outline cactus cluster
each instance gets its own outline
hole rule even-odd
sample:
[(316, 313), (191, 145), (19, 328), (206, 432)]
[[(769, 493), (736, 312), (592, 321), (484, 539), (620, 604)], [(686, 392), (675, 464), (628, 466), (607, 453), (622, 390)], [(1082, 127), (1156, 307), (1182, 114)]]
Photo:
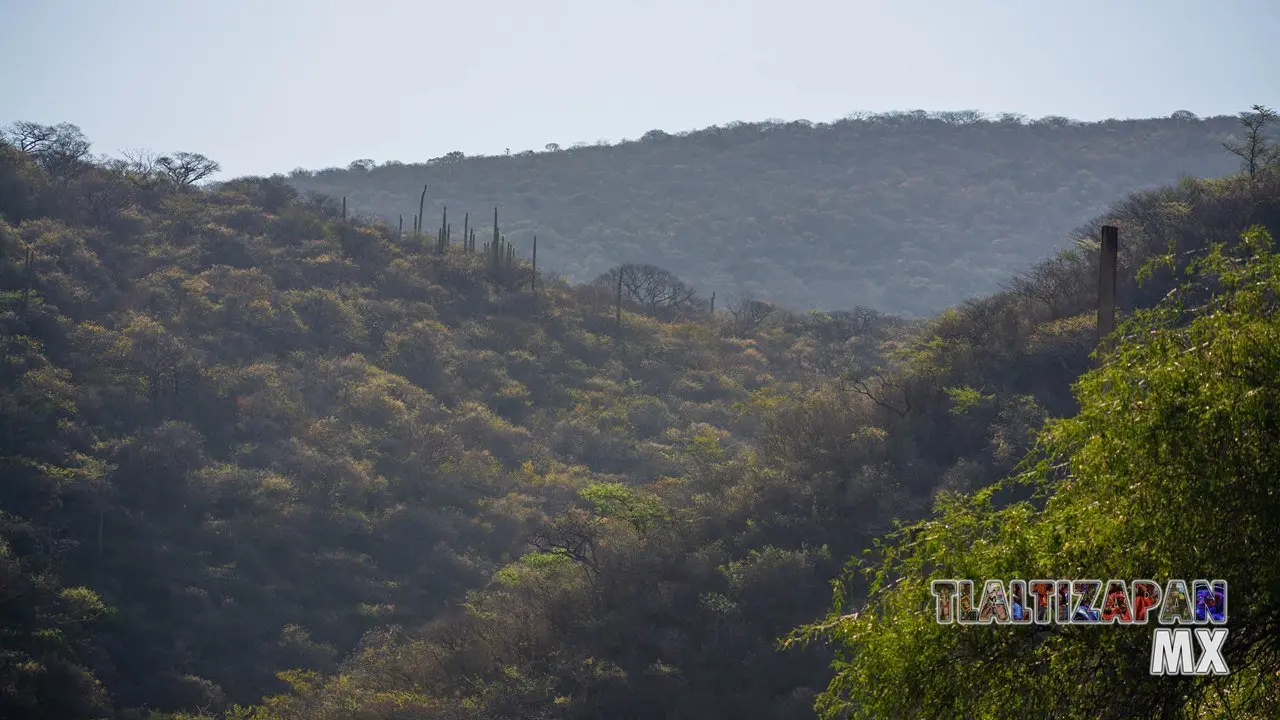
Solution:
[(505, 236), (501, 234), (498, 222), (498, 208), (494, 208), (493, 239), (484, 245), (484, 251), (488, 257), (491, 270), (497, 272), (516, 267), (517, 261), (514, 246), (506, 241)]
[(443, 209), (441, 225), (437, 233), (436, 242), (436, 253), (440, 255), (444, 255), (451, 241), (451, 226), (448, 222), (447, 210), (447, 206)]
[[(478, 249), (476, 229), (470, 225), (470, 213), (465, 213), (460, 246), (463, 253), (471, 254), (484, 253), (489, 270), (494, 273), (504, 273), (519, 267), (520, 259), (513, 244), (502, 234), (498, 219), (498, 208), (495, 206), (491, 240), (485, 243)], [(439, 228), (434, 235), (434, 253), (441, 256), (448, 254), (452, 242), (452, 228), (448, 218), (447, 205), (443, 209)], [(413, 216), (413, 242), (425, 242), (423, 216), (427, 186), (424, 186), (419, 203), (419, 213)], [(532, 293), (537, 291), (537, 239), (535, 235), (532, 248), (530, 289)], [(403, 216), (400, 216), (397, 240), (403, 239)]]

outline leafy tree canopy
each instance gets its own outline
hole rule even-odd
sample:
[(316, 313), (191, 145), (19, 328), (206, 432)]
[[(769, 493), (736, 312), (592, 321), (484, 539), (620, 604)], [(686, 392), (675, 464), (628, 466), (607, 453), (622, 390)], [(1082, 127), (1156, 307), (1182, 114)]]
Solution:
[[(870, 603), (850, 615), (841, 597), (829, 621), (809, 626), (792, 640), (823, 636), (840, 647), (835, 676), (817, 705), (823, 717), (1006, 717), (1010, 708), (1044, 717), (1275, 717), (1280, 708), (1276, 653), (1280, 648), (1280, 567), (1274, 551), (1280, 541), (1280, 502), (1274, 488), (1280, 465), (1275, 433), (1280, 426), (1280, 256), (1272, 251), (1270, 234), (1261, 227), (1249, 230), (1235, 251), (1216, 244), (1190, 267), (1190, 283), (1151, 310), (1136, 311), (1118, 331), (1123, 340), (1102, 366), (1076, 383), (1080, 412), (1048, 424), (1025, 472), (967, 497), (948, 493), (940, 499), (933, 518), (901, 529), (860, 569), (870, 577)], [(1101, 578), (1223, 578), (1230, 582), (1228, 657), (1232, 672), (1227, 678), (1153, 678), (1147, 675), (1152, 628), (1138, 625), (1119, 628), (937, 625), (929, 585), (933, 578)], [(1022, 484), (1034, 488), (1041, 499), (1010, 503), (998, 501)]]

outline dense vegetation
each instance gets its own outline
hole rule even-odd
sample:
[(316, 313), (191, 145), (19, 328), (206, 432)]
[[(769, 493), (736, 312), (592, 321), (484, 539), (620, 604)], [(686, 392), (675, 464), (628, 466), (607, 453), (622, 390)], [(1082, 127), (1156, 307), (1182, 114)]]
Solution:
[[(904, 530), (869, 567), (874, 601), (855, 614), (841, 602), (830, 620), (808, 631), (835, 640), (843, 650), (837, 674), (818, 706), (824, 718), (942, 717), (1005, 718), (1010, 708), (1044, 717), (1280, 717), (1280, 567), (1274, 551), (1280, 541), (1280, 510), (1275, 485), (1280, 473), (1280, 263), (1267, 230), (1257, 226), (1233, 249), (1217, 244), (1193, 263), (1191, 281), (1150, 310), (1136, 312), (1119, 331), (1126, 341), (1076, 384), (1081, 412), (1046, 426), (1041, 448), (1025, 473), (971, 495), (941, 497), (936, 517)], [(1147, 674), (1152, 630), (1143, 624), (1110, 629), (1055, 625), (1040, 627), (945, 626), (934, 624), (930, 578), (1151, 578), (1231, 578), (1227, 648), (1232, 674), (1225, 678), (1152, 678)], [(997, 495), (1026, 484), (1038, 490), (1036, 502), (998, 503)]]
[[(745, 454), (757, 419), (745, 411), (815, 373), (822, 352), (851, 338), (866, 364), (877, 363), (877, 340), (901, 323), (869, 311), (795, 318), (766, 307), (712, 321), (705, 303), (685, 292), (655, 307), (644, 280), (679, 281), (650, 267), (626, 267), (621, 335), (612, 287), (574, 286), (544, 277), (532, 293), (528, 265), (407, 237), (387, 228), (346, 221), (334, 201), (301, 199), (280, 180), (244, 179), (201, 190), (151, 157), (93, 163), (76, 128), (63, 126), (0, 146), (0, 247), (4, 334), (3, 526), (5, 655), (0, 670), (0, 715), (7, 717), (97, 717), (113, 706), (173, 710), (251, 701), (276, 688), (275, 673), (295, 667), (327, 671), (371, 629), (393, 625), (414, 628), (436, 618), (517, 558), (540, 529), (546, 550), (561, 541), (552, 520), (585, 501), (598, 512), (643, 501), (657, 520), (676, 511), (700, 527), (692, 543), (765, 512), (749, 494), (735, 500), (721, 495), (722, 464)], [(721, 565), (753, 556), (731, 545), (706, 555), (698, 577), (719, 587)], [(811, 598), (839, 565), (814, 570), (816, 552), (782, 552), (808, 579)], [(798, 485), (771, 501), (800, 516), (830, 500)], [(784, 603), (785, 613), (753, 638), (735, 637), (771, 656), (774, 632), (806, 617)], [(698, 603), (699, 586), (692, 584), (659, 602)], [(700, 520), (688, 498), (725, 507)], [(763, 527), (744, 547), (766, 549)], [(601, 572), (618, 571), (611, 558), (600, 557)], [(593, 527), (600, 516), (570, 512)], [(684, 561), (673, 545), (666, 564)]]
[(967, 298), (997, 291), (1002, 282), (1054, 252), (1060, 239), (1081, 222), (1129, 193), (1174, 182), (1183, 176), (1218, 177), (1235, 169), (1220, 143), (1241, 130), (1234, 117), (1197, 118), (1184, 110), (1168, 118), (1081, 123), (1056, 116), (1032, 120), (1012, 115), (987, 118), (972, 112), (936, 113), (912, 112), (854, 116), (831, 124), (792, 122), (736, 123), (673, 136), (656, 130), (635, 141), (488, 157), (464, 157), (458, 152), (420, 164), (353, 162), (349, 168), (294, 172), (289, 179), (296, 188), (347, 198), (352, 209), (410, 227), (426, 185), (425, 216), (437, 219), (446, 205), (455, 216), (501, 205), (510, 222), (510, 238), (527, 249), (533, 234), (540, 239), (545, 267), (586, 282), (620, 262), (642, 262), (679, 270), (687, 282), (726, 301), (750, 295), (796, 309), (847, 309), (858, 304), (893, 313), (927, 317)]
[[(0, 522), (0, 716), (8, 718), (142, 718), (176, 712), (248, 718), (812, 718), (815, 699), (825, 707), (894, 709), (893, 700), (850, 696), (845, 649), (830, 688), (832, 652), (818, 645), (778, 653), (777, 640), (826, 609), (829, 579), (898, 520), (925, 517), (940, 492), (967, 493), (1013, 472), (1047, 417), (1075, 416), (1085, 434), (1103, 420), (1096, 395), (1071, 395), (1092, 350), (1097, 221), (1081, 228), (1073, 244), (991, 296), (964, 302), (926, 322), (899, 320), (868, 309), (795, 314), (758, 301), (719, 309), (667, 272), (645, 264), (616, 267), (585, 286), (539, 274), (524, 260), (345, 216), (340, 200), (301, 196), (283, 179), (246, 178), (200, 188), (192, 180), (213, 166), (198, 154), (96, 161), (73, 126), (58, 127), (41, 141), (0, 143), (0, 322), (3, 326)], [(1104, 217), (1122, 228), (1120, 303), (1125, 312), (1159, 303), (1180, 271), (1208, 242), (1234, 243), (1251, 226), (1280, 227), (1280, 179), (1264, 172), (1220, 180), (1188, 181), (1128, 197)], [(1195, 331), (1194, 341), (1265, 324), (1258, 309)], [(1108, 373), (1160, 359), (1140, 343), (1120, 353)], [(1168, 257), (1140, 287), (1136, 273), (1152, 257)], [(868, 584), (856, 575), (841, 590), (862, 598)], [(1166, 381), (1179, 387), (1199, 377), (1194, 366)], [(502, 229), (479, 226), (477, 235), (502, 241)], [(1001, 699), (975, 686), (960, 698)]]

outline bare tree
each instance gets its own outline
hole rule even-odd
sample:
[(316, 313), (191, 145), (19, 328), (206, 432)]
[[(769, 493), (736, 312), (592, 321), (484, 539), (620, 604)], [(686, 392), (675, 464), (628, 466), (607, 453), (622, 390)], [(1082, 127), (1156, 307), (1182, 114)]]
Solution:
[(21, 151), (30, 155), (50, 173), (64, 178), (76, 174), (87, 168), (91, 145), (78, 126), (67, 123), (47, 125), (26, 121), (12, 123), (4, 132), (6, 139)]
[(816, 320), (812, 326), (817, 336), (828, 342), (843, 342), (853, 337), (869, 334), (887, 319), (881, 313), (865, 306), (856, 306), (850, 310), (811, 314)]
[(218, 163), (199, 153), (176, 152), (171, 156), (164, 156), (157, 159), (156, 163), (175, 185), (182, 187), (187, 187), (213, 174), (221, 169)]
[(548, 526), (534, 533), (529, 542), (539, 552), (564, 556), (579, 564), (593, 582), (600, 572), (597, 556), (597, 546), (600, 530), (599, 520), (580, 508), (571, 508)]
[(1249, 112), (1240, 112), (1240, 122), (1245, 130), (1245, 138), (1243, 142), (1223, 142), (1223, 148), (1240, 157), (1244, 168), (1250, 177), (1255, 177), (1258, 170), (1280, 159), (1275, 146), (1266, 138), (1267, 126), (1280, 118), (1274, 110), (1261, 105), (1254, 105)]
[(729, 304), (728, 310), (732, 318), (731, 329), (734, 333), (740, 335), (752, 332), (757, 328), (776, 311), (777, 307), (770, 303), (756, 298), (753, 294), (748, 292)]
[(1042, 304), (1054, 319), (1075, 312), (1081, 288), (1088, 288), (1082, 277), (1083, 267), (1076, 256), (1068, 251), (1064, 251), (1009, 280), (1004, 288), (1016, 295)]
[(905, 382), (893, 376), (883, 374), (877, 370), (862, 370), (840, 377), (837, 387), (841, 390), (864, 396), (880, 407), (892, 411), (900, 417), (905, 417), (912, 409), (910, 388)]
[(55, 127), (27, 121), (17, 121), (4, 130), (4, 135), (7, 140), (21, 151), (25, 153), (33, 153), (40, 147), (52, 141), (56, 134)]
[(161, 156), (153, 151), (146, 149), (135, 149), (131, 150), (122, 150), (121, 154), (125, 167), (132, 171), (144, 174), (149, 174), (161, 171), (159, 161)]
[(937, 113), (937, 117), (947, 123), (953, 125), (970, 125), (982, 122), (985, 118), (982, 112), (975, 110), (961, 110), (959, 111), (943, 111)]
[(652, 265), (625, 264), (611, 270), (598, 278), (596, 282), (604, 286), (620, 288), (623, 301), (642, 308), (649, 315), (669, 317), (697, 304), (696, 291), (669, 271)]
[(121, 150), (121, 158), (113, 159), (106, 163), (106, 167), (122, 174), (136, 187), (143, 188), (152, 188), (165, 180), (167, 174), (158, 163), (161, 158), (156, 152), (144, 149)]

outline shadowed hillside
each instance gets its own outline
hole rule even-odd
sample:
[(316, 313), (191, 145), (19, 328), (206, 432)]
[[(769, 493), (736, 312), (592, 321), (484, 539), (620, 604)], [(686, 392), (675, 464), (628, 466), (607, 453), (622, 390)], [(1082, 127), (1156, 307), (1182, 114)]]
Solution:
[(864, 116), (829, 124), (801, 122), (739, 123), (676, 135), (653, 130), (638, 141), (520, 153), (507, 157), (463, 158), (459, 152), (421, 164), (354, 162), (349, 169), (294, 172), (290, 180), (297, 188), (346, 198), (353, 212), (378, 215), (410, 228), (425, 184), (425, 227), (433, 229), (445, 205), (456, 219), (502, 204), (510, 239), (525, 248), (536, 233), (545, 266), (582, 282), (621, 262), (643, 262), (678, 269), (686, 281), (723, 299), (752, 295), (794, 308), (844, 309), (863, 304), (885, 312), (928, 315), (969, 297), (994, 291), (1003, 280), (1057, 249), (1060, 238), (1078, 223), (1129, 192), (1175, 181), (1181, 176), (1219, 176), (1236, 168), (1220, 142), (1240, 129), (1235, 117), (1200, 119), (1183, 111), (1170, 118), (1083, 123), (1052, 117), (1031, 121), (1013, 115), (984, 120), (979, 114), (917, 112)]
[[(1046, 419), (1078, 412), (1071, 385), (1091, 364), (1098, 269), (1095, 220), (999, 293), (963, 302), (922, 322), (867, 310), (795, 312), (759, 300), (712, 305), (706, 291), (651, 263), (616, 265), (587, 285), (535, 273), (524, 252), (502, 252), (514, 230), (488, 228), (497, 246), (446, 244), (344, 214), (340, 199), (301, 196), (281, 178), (243, 178), (202, 188), (192, 181), (217, 165), (197, 154), (95, 160), (75, 126), (29, 126), (0, 144), (0, 718), (19, 720), (212, 718), (243, 720), (810, 718), (832, 675), (829, 647), (778, 652), (778, 638), (829, 608), (829, 580), (898, 522), (924, 517), (942, 492), (969, 493), (1013, 472)], [(1272, 172), (1180, 183), (1127, 196), (1100, 218), (1121, 228), (1118, 300), (1123, 315), (1157, 303), (1208, 242), (1233, 242), (1252, 224), (1280, 228), (1280, 177)], [(1232, 355), (1269, 361), (1241, 334)], [(1167, 258), (1141, 286), (1139, 268), (1167, 253)], [(1265, 288), (1255, 304), (1274, 315), (1274, 293)], [(860, 599), (867, 584), (855, 578), (847, 590)]]

